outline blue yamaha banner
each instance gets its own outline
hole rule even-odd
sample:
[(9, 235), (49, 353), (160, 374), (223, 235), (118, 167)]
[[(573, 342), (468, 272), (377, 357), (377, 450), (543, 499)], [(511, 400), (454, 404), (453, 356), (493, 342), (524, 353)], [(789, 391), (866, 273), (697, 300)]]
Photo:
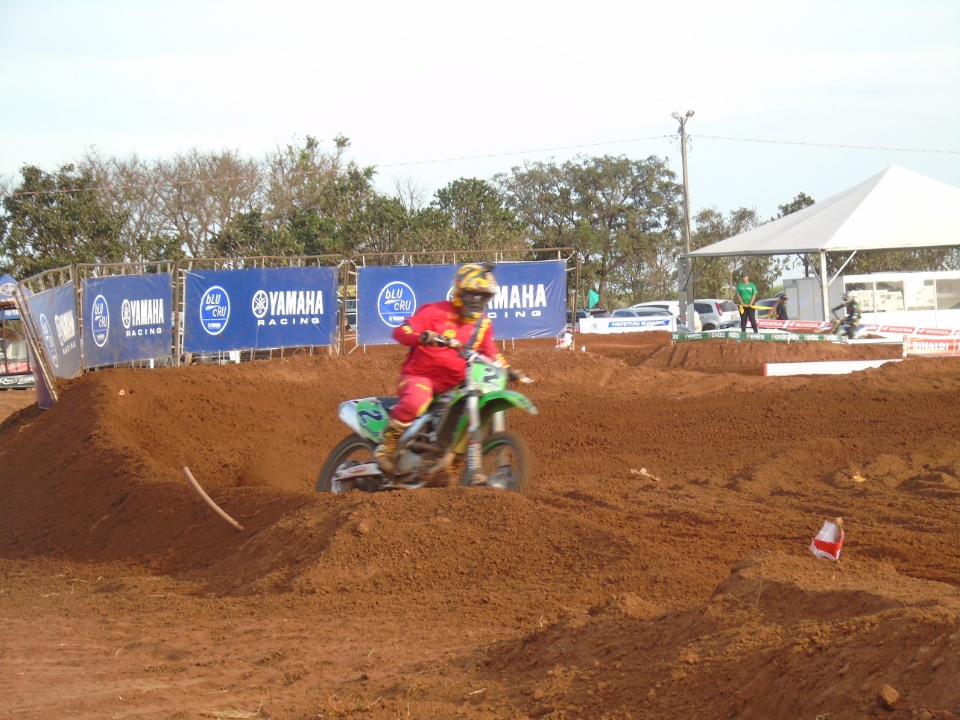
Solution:
[[(17, 282), (8, 274), (0, 274), (0, 302), (13, 302), (13, 293)], [(3, 319), (8, 320), (19, 319), (19, 315), (15, 309), (5, 309), (1, 311)]]
[(27, 297), (26, 301), (33, 319), (51, 362), (54, 376), (68, 378), (76, 377), (81, 371), (80, 345), (77, 330), (76, 301), (74, 285), (64, 285)]
[(81, 308), (84, 321), (82, 359), (84, 367), (89, 368), (129, 362), (169, 357), (172, 351), (172, 282), (170, 273), (110, 276), (83, 280), (81, 286)]
[[(392, 332), (423, 304), (452, 298), (452, 279), (458, 265), (426, 265), (422, 266), (359, 267), (357, 289), (357, 342), (363, 346), (392, 343)], [(566, 263), (559, 261), (501, 263), (496, 265), (494, 273), (501, 289), (487, 307), (487, 316), (493, 320), (496, 339), (555, 337), (565, 327), (566, 283)]]
[(303, 268), (261, 268), (234, 270), (190, 271), (186, 277), (183, 348), (189, 353), (293, 347), (324, 346), (332, 344), (337, 329), (336, 272), (335, 267), (307, 267)]

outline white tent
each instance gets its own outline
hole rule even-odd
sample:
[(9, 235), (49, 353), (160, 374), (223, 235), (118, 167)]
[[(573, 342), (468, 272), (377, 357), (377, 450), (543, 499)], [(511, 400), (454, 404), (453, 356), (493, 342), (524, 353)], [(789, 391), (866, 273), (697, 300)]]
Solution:
[[(907, 250), (960, 245), (960, 189), (926, 177), (898, 166), (890, 166), (881, 173), (839, 194), (756, 228), (681, 256), (692, 259), (723, 256), (819, 254), (824, 303), (826, 304), (826, 252), (852, 253), (863, 250)], [(682, 294), (686, 278), (680, 277)]]
[(867, 250), (899, 250), (960, 245), (960, 189), (926, 177), (898, 166), (891, 166), (882, 172), (852, 188), (796, 212), (735, 236), (691, 252), (690, 257), (797, 254)]

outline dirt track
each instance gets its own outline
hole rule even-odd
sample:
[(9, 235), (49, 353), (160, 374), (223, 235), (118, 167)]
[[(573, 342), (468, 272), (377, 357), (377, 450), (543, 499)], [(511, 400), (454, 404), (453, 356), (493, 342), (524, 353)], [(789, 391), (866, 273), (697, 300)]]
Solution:
[[(21, 390), (0, 394), (0, 466), (0, 718), (398, 718), (486, 720), (533, 718), (830, 718), (960, 718), (960, 360), (910, 359), (848, 376), (762, 377), (762, 362), (899, 357), (898, 347), (714, 342), (671, 346), (665, 333), (583, 338), (588, 353), (525, 345), (505, 352), (538, 381), (528, 389), (541, 415), (511, 418), (537, 453), (537, 486), (531, 497), (458, 487), (375, 495), (319, 496), (311, 488), (327, 451), (347, 433), (334, 414), (340, 399), (391, 392), (402, 354), (393, 347), (341, 357), (303, 357), (233, 366), (91, 373), (71, 383), (54, 409), (41, 412)], [(825, 519), (842, 516), (848, 533), (839, 563), (815, 558), (807, 547)], [(205, 506), (180, 474), (183, 465), (245, 530), (237, 532)]]

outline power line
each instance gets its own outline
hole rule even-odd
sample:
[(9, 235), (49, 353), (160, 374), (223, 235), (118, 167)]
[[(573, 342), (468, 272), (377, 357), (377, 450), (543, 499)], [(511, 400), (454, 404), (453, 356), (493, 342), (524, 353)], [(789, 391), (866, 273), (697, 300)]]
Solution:
[(841, 144), (814, 143), (794, 141), (756, 139), (709, 135), (690, 135), (691, 138), (699, 137), (703, 138), (749, 142), (792, 145), (815, 147), (870, 150), (925, 153), (960, 154), (960, 150), (945, 150), (868, 146)]
[(532, 150), (525, 150), (450, 158), (419, 161), (412, 161), (379, 165), (378, 167), (384, 168), (452, 162), (467, 160), (484, 159), (551, 152), (629, 143), (671, 138), (671, 135), (658, 135), (648, 137), (623, 140), (617, 140), (566, 146), (562, 146)]
[[(392, 168), (524, 155), (529, 155), (568, 150), (573, 150), (673, 138), (674, 134), (564, 146), (445, 158), (385, 164), (374, 166), (378, 168)], [(906, 148), (777, 140), (696, 134), (690, 134), (687, 138), (692, 140), (700, 138), (746, 142), (840, 149), (946, 154), (960, 154), (960, 150)], [(154, 189), (158, 188), (208, 184), (244, 180), (253, 180), (253, 175), (227, 178), (215, 178), (145, 185), (102, 186), (88, 188), (27, 191), (17, 191), (9, 194), (13, 197), (37, 196), (41, 195), (138, 189)], [(314, 171), (298, 171), (291, 174), (312, 174)], [(8, 195), (4, 190), (0, 189), (0, 196)]]

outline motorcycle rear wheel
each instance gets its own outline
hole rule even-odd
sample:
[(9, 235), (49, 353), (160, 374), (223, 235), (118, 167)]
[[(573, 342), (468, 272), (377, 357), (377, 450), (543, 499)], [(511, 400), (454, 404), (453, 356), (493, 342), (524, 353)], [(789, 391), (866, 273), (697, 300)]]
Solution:
[[(516, 492), (522, 495), (528, 494), (531, 489), (532, 467), (530, 452), (525, 440), (519, 435), (510, 431), (502, 431), (491, 434), (483, 440), (481, 454), (482, 462), (480, 471), (487, 477), (487, 486)], [(464, 482), (470, 482), (465, 473)]]
[(376, 445), (355, 433), (348, 436), (335, 446), (328, 456), (321, 470), (316, 485), (316, 492), (322, 492), (343, 493), (353, 489), (369, 492), (376, 492), (378, 483), (373, 479), (359, 478), (333, 483), (332, 477), (343, 464), (359, 464), (373, 461), (373, 453)]

